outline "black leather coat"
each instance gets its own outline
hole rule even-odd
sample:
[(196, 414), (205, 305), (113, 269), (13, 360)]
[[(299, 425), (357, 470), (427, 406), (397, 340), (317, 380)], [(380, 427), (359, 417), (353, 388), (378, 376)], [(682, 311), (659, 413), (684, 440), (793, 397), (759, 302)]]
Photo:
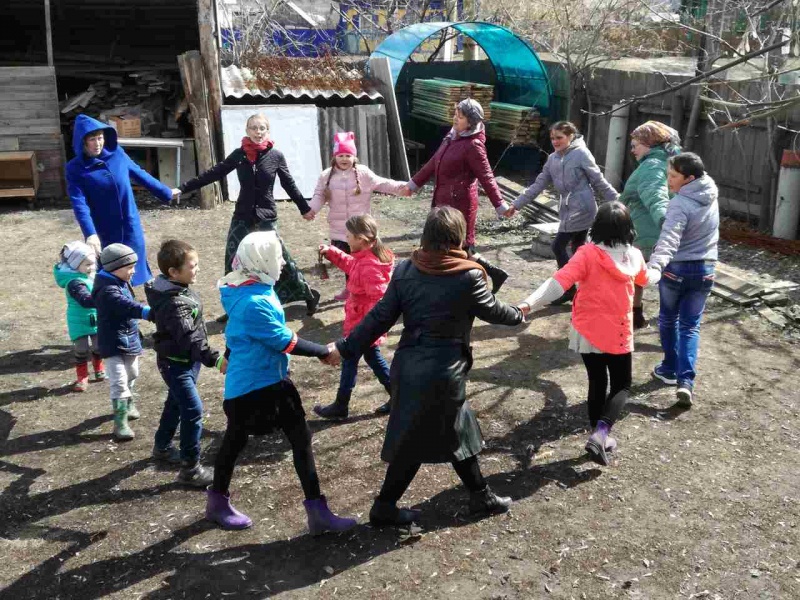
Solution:
[(391, 410), (381, 457), (388, 462), (398, 460), (428, 463), (459, 461), (478, 454), (483, 442), (478, 422), (466, 399), (466, 377), (472, 365), (470, 336), (475, 317), (493, 324), (516, 325), (524, 320), (521, 311), (496, 299), (487, 287), (481, 272), (477, 269), (450, 275), (431, 275), (420, 272), (409, 259), (397, 266), (385, 295), (347, 337), (336, 343), (343, 358), (351, 358), (365, 352), (374, 340), (390, 329), (399, 317), (403, 316), (404, 329), (391, 366)]

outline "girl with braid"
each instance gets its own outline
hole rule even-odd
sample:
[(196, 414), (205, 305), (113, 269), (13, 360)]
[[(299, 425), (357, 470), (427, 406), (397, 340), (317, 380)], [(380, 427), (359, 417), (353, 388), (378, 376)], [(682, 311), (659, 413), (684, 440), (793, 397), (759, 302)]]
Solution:
[[(374, 191), (381, 193), (402, 196), (410, 196), (411, 192), (406, 183), (383, 178), (372, 172), (367, 166), (358, 164), (356, 146), (353, 132), (341, 132), (334, 135), (333, 154), (330, 168), (326, 169), (320, 176), (310, 204), (311, 211), (303, 216), (307, 219), (313, 218), (322, 208), (325, 203), (329, 205), (328, 220), (330, 231), (331, 245), (350, 255), (351, 249), (347, 241), (347, 232), (346, 223), (351, 217), (370, 213), (371, 195)], [(333, 298), (337, 300), (345, 300), (350, 296), (346, 287)]]

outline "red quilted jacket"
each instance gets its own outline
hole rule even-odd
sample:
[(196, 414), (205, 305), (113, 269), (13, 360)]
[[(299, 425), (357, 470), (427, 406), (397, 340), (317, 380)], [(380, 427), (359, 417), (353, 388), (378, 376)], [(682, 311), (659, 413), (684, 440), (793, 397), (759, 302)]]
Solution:
[(481, 131), (469, 136), (452, 138), (448, 135), (433, 156), (412, 179), (416, 186), (421, 187), (433, 176), (435, 176), (435, 186), (432, 206), (451, 206), (461, 211), (467, 221), (467, 230), (466, 245), (475, 245), (475, 226), (478, 204), (478, 194), (477, 181), (481, 183), (493, 206), (498, 207), (503, 201), (488, 160), (485, 145), (486, 135)]
[[(347, 289), (350, 293), (345, 305), (345, 318), (343, 328), (344, 338), (354, 329), (385, 293), (392, 275), (394, 264), (394, 260), (388, 263), (382, 263), (374, 253), (368, 248), (350, 255), (343, 252), (337, 248), (331, 246), (324, 256), (340, 269), (348, 276)], [(387, 335), (383, 335), (371, 345), (377, 346), (385, 342)]]

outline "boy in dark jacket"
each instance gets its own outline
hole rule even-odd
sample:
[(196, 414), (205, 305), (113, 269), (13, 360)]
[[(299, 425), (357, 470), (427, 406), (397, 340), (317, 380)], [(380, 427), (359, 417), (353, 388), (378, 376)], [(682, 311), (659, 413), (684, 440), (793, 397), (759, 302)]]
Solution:
[(97, 325), (98, 349), (101, 356), (106, 359), (106, 368), (110, 386), (110, 394), (114, 416), (114, 438), (118, 441), (132, 440), (135, 435), (127, 421), (139, 418), (139, 413), (135, 406), (131, 391), (138, 375), (138, 357), (143, 352), (138, 325), (138, 319), (148, 319), (150, 308), (136, 301), (130, 284), (138, 258), (136, 252), (124, 244), (114, 243), (104, 248), (100, 257), (102, 268), (96, 276), (92, 293), (97, 311)]
[[(209, 347), (200, 296), (188, 286), (196, 282), (198, 267), (198, 254), (190, 244), (177, 240), (167, 240), (161, 246), (157, 259), (161, 274), (145, 286), (146, 297), (151, 306), (157, 330), (154, 336), (158, 368), (168, 388), (168, 394), (155, 437), (153, 458), (174, 464), (182, 464), (177, 479), (180, 483), (204, 488), (213, 482), (213, 472), (200, 465), (200, 441), (202, 430), (203, 405), (196, 386), (201, 365), (219, 369), (225, 359), (218, 352)], [(180, 422), (180, 453), (171, 443)]]

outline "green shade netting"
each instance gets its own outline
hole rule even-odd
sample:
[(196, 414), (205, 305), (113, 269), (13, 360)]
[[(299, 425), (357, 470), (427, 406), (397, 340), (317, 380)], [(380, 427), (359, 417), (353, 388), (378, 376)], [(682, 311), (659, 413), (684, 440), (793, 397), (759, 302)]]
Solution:
[(404, 65), (419, 46), (428, 38), (449, 27), (473, 39), (483, 50), (494, 67), (497, 79), (495, 100), (525, 106), (536, 106), (542, 114), (548, 115), (552, 104), (552, 89), (549, 83), (546, 69), (534, 50), (528, 43), (509, 30), (501, 26), (483, 22), (426, 22), (408, 26), (386, 38), (372, 53), (371, 58), (383, 56), (389, 58), (392, 80), (395, 85)]

